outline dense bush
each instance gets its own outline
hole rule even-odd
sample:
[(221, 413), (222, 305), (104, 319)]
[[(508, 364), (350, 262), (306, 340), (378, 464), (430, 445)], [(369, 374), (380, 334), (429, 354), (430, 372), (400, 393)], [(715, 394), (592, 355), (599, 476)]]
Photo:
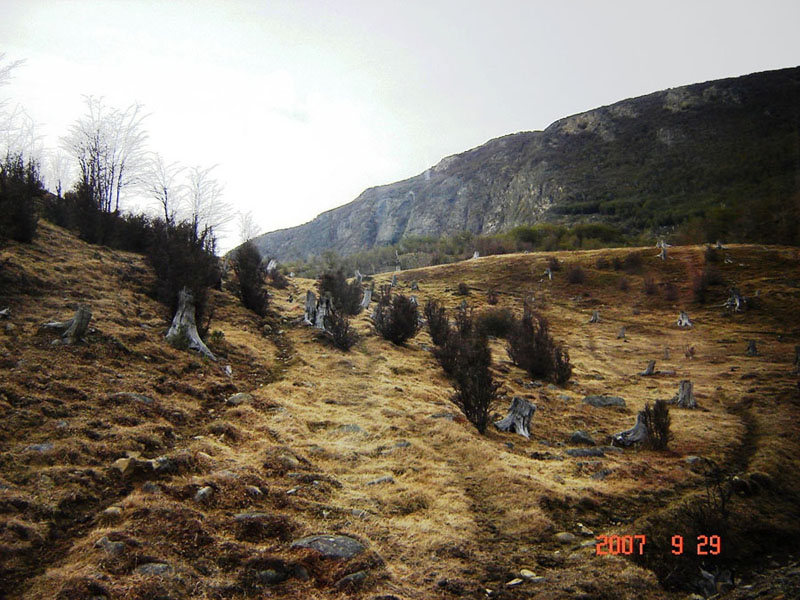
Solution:
[(669, 407), (666, 401), (662, 400), (657, 400), (652, 408), (646, 403), (643, 413), (643, 419), (648, 435), (648, 445), (653, 449), (658, 450), (662, 450), (666, 449), (671, 438), (670, 425)]
[(269, 272), (269, 278), (271, 282), (271, 285), (277, 289), (286, 289), (289, 285), (289, 280), (279, 268), (275, 268)]
[(560, 345), (556, 344), (549, 332), (549, 325), (545, 317), (533, 312), (526, 303), (522, 319), (517, 322), (508, 336), (507, 352), (513, 363), (522, 368), (535, 378), (550, 379), (559, 384), (566, 383), (571, 375), (571, 367), (568, 353)]
[(499, 295), (497, 291), (491, 288), (487, 293), (487, 300), (486, 300), (489, 305), (496, 305), (499, 300)]
[(657, 294), (658, 287), (653, 277), (648, 275), (644, 277), (643, 284), (643, 289), (646, 295), (651, 296)]
[(354, 280), (351, 284), (347, 282), (343, 269), (325, 271), (319, 278), (318, 285), (320, 296), (329, 295), (334, 305), (338, 310), (350, 315), (355, 315), (359, 313), (360, 309), (360, 303), (362, 299), (362, 289), (361, 284)]
[(706, 263), (715, 263), (719, 261), (719, 253), (717, 249), (713, 246), (707, 246), (704, 252), (704, 258)]
[(561, 268), (561, 262), (555, 257), (550, 257), (548, 260), (548, 268), (553, 272), (559, 271)]
[(388, 301), (381, 301), (376, 308), (373, 316), (373, 320), (376, 328), (383, 338), (388, 340), (397, 345), (401, 345), (407, 340), (415, 335), (419, 329), (419, 318), (417, 306), (411, 299), (403, 295), (395, 295)]
[(457, 287), (456, 293), (459, 295), (465, 296), (469, 295), (470, 292), (469, 287), (466, 283), (462, 282), (460, 282)]
[(0, 240), (9, 239), (26, 243), (31, 242), (37, 229), (38, 219), (35, 204), (35, 200), (42, 196), (44, 189), (39, 174), (37, 164), (29, 159), (26, 164), (21, 154), (16, 155), (7, 155), (0, 165)]
[(637, 273), (642, 268), (643, 262), (641, 254), (633, 252), (627, 254), (622, 263), (622, 267), (626, 272), (630, 274)]
[(668, 282), (664, 284), (664, 299), (670, 302), (675, 302), (679, 299), (680, 295), (679, 289), (674, 283)]
[(577, 284), (584, 283), (586, 279), (585, 271), (579, 266), (576, 265), (569, 268), (566, 275), (568, 283), (573, 284)]
[(611, 264), (606, 257), (600, 257), (596, 259), (596, 268), (599, 269), (609, 269), (611, 266)]
[(618, 289), (621, 291), (628, 291), (629, 289), (629, 283), (626, 277), (625, 278), (624, 276), (619, 279), (618, 284)]
[(695, 303), (703, 304), (707, 301), (710, 286), (723, 284), (724, 280), (721, 274), (715, 266), (711, 265), (705, 268), (702, 272), (694, 277), (692, 284), (692, 290)]
[(513, 313), (507, 308), (493, 308), (482, 311), (476, 318), (476, 327), (482, 334), (496, 337), (505, 338), (513, 328), (515, 323), (515, 319)]
[(212, 229), (206, 228), (200, 231), (196, 224), (185, 222), (174, 224), (158, 219), (152, 223), (153, 241), (147, 255), (156, 275), (156, 279), (153, 290), (153, 296), (169, 308), (169, 318), (173, 316), (178, 306), (178, 294), (185, 285), (191, 290), (194, 296), (198, 329), (202, 335), (209, 324), (203, 320), (206, 315), (208, 288), (217, 283), (220, 278), (220, 270), (215, 251), (215, 240)]
[(325, 315), (324, 319), (324, 323), (326, 334), (333, 344), (338, 348), (344, 351), (347, 351), (358, 342), (358, 334), (351, 325), (347, 316), (341, 311), (334, 308)]
[(445, 308), (436, 300), (431, 299), (426, 302), (423, 312), (427, 323), (429, 333), (434, 344), (441, 347), (445, 342), (447, 338), (449, 330), (448, 318)]
[(253, 242), (248, 240), (241, 245), (235, 252), (232, 261), (233, 270), (236, 275), (235, 291), (245, 307), (262, 317), (266, 315), (268, 307), (268, 296), (264, 287), (265, 275), (261, 265), (261, 255)]

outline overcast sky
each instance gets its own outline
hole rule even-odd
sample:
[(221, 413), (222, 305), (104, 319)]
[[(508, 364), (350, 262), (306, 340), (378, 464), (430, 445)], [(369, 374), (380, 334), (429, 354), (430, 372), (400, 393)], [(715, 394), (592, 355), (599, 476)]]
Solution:
[[(8, 60), (26, 60), (0, 94), (23, 106), (34, 119), (45, 148), (57, 148), (59, 138), (84, 111), (82, 95), (104, 96), (107, 103), (123, 109), (135, 101), (145, 106), (150, 149), (187, 165), (219, 165), (214, 173), (225, 186), (225, 199), (240, 211), (252, 210), (263, 232), (307, 222), (320, 212), (349, 202), (368, 187), (414, 176), (445, 157), (511, 132), (542, 129), (558, 118), (665, 88), (800, 64), (800, 1), (772, 1), (506, 1), (502, 0), (300, 1), (0, 0), (0, 49)], [(238, 242), (234, 226), (221, 243), (223, 251)]]

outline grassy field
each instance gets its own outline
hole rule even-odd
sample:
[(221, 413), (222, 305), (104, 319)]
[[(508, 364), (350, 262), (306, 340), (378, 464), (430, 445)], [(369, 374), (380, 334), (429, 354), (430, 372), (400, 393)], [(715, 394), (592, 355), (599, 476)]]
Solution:
[[(706, 502), (706, 478), (690, 456), (709, 457), (736, 479), (721, 557), (707, 557), (702, 566), (713, 572), (716, 560), (735, 570), (738, 594), (760, 567), (780, 568), (795, 559), (800, 531), (797, 418), (800, 414), (793, 348), (800, 343), (800, 252), (795, 248), (732, 245), (722, 252), (717, 266), (726, 284), (713, 286), (706, 305), (694, 303), (690, 282), (706, 266), (703, 247), (672, 247), (665, 262), (653, 248), (497, 256), (398, 273), (400, 292), (457, 306), (465, 299), (479, 313), (491, 288), (499, 293), (499, 305), (519, 314), (526, 296), (549, 319), (554, 336), (567, 347), (574, 367), (571, 383), (561, 387), (534, 381), (508, 361), (503, 340), (491, 340), (494, 374), (502, 383), (498, 419), (517, 395), (537, 404), (529, 439), (493, 430), (481, 437), (449, 400), (452, 388), (430, 352), (432, 342), (424, 331), (400, 348), (377, 336), (366, 313), (353, 319), (362, 339), (348, 354), (335, 349), (302, 324), (303, 300), (314, 281), (295, 278), (289, 290), (272, 290), (275, 316), (262, 323), (227, 292), (212, 292), (218, 364), (172, 348), (162, 340), (168, 324), (163, 308), (144, 294), (153, 276), (140, 256), (86, 245), (58, 228), (44, 223), (32, 245), (10, 245), (0, 252), (0, 308), (11, 307), (0, 328), (0, 598), (405, 598), (685, 598), (688, 593), (660, 585), (699, 578), (700, 558), (671, 556), (671, 535), (696, 533), (690, 511)], [(674, 397), (683, 378), (693, 381), (699, 409), (671, 409), (673, 439), (667, 451), (605, 449), (603, 457), (572, 457), (570, 433), (583, 429), (604, 448), (611, 434), (630, 428), (645, 403)], [(92, 308), (92, 330), (82, 346), (51, 345), (55, 336), (38, 328), (46, 321), (69, 319), (79, 302)], [(333, 560), (290, 543), (313, 534), (343, 534), (361, 541), (367, 550), (348, 560)], [(591, 542), (599, 535), (647, 535), (642, 557), (598, 556)], [(734, 315), (719, 306), (734, 283), (756, 306)], [(641, 254), (641, 266), (630, 273), (597, 267), (598, 258), (623, 260), (630, 252)], [(595, 408), (582, 401), (589, 394), (621, 395), (627, 406)], [(584, 284), (568, 284), (565, 272), (579, 264), (587, 274)], [(542, 273), (553, 255), (564, 263), (551, 282)], [(695, 325), (690, 331), (676, 327), (679, 310), (687, 310)], [(638, 376), (652, 358), (660, 375)], [(757, 340), (759, 356), (744, 355), (750, 339)], [(658, 284), (652, 296), (643, 291), (646, 276)], [(470, 287), (470, 296), (456, 295), (461, 281)], [(593, 310), (600, 311), (600, 323), (588, 323)], [(391, 274), (375, 276), (376, 284), (389, 282)], [(679, 291), (667, 299), (667, 282)], [(689, 538), (686, 555), (696, 552)]]

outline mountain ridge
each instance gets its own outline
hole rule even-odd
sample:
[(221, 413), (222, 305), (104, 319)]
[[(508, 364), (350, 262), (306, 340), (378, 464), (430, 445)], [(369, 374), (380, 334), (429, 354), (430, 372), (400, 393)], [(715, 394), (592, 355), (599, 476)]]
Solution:
[[(716, 218), (712, 233), (754, 240), (753, 231), (738, 231), (727, 222), (741, 220), (735, 208), (751, 196), (759, 197), (751, 212), (764, 212), (757, 221), (759, 228), (774, 229), (762, 223), (797, 192), (800, 152), (797, 132), (800, 119), (800, 66), (666, 89), (562, 118), (540, 131), (525, 131), (496, 137), (479, 146), (444, 158), (421, 174), (399, 181), (369, 188), (350, 203), (324, 212), (305, 224), (264, 234), (254, 240), (261, 253), (283, 260), (308, 259), (328, 249), (346, 255), (378, 246), (394, 244), (405, 237), (451, 235), (465, 230), (474, 234), (498, 234), (519, 226), (545, 222), (571, 224), (595, 220), (633, 231), (667, 230), (695, 218)], [(796, 242), (797, 231), (790, 228), (779, 235), (781, 242)]]

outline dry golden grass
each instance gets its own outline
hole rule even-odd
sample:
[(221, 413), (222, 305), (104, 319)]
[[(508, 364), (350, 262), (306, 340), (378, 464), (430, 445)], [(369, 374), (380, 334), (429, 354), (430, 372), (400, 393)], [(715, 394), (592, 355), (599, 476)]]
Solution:
[[(31, 246), (11, 245), (2, 252), (2, 302), (11, 306), (13, 318), (0, 324), (0, 554), (2, 594), (9, 598), (225, 598), (466, 597), (535, 598), (681, 598), (661, 588), (652, 572), (620, 557), (595, 557), (593, 548), (558, 544), (555, 532), (578, 532), (579, 521), (598, 534), (638, 533), (658, 522), (667, 528), (684, 502), (703, 489), (702, 479), (684, 459), (691, 454), (709, 457), (743, 474), (766, 473), (775, 488), (735, 499), (736, 517), (749, 519), (745, 532), (786, 530), (788, 538), (797, 534), (797, 390), (790, 364), (800, 333), (794, 313), (798, 304), (797, 249), (733, 246), (724, 253), (735, 260), (718, 268), (749, 297), (759, 291), (760, 308), (737, 316), (691, 302), (690, 281), (703, 264), (702, 248), (672, 248), (667, 263), (656, 259), (656, 249), (642, 249), (642, 271), (627, 275), (629, 291), (619, 291), (620, 272), (595, 268), (597, 257), (623, 258), (631, 249), (501, 256), (399, 273), (401, 292), (410, 293), (410, 281), (419, 281), (419, 302), (436, 297), (452, 309), (465, 298), (455, 293), (460, 281), (472, 287), (468, 302), (478, 310), (486, 306), (486, 290), (497, 289), (501, 306), (520, 312), (522, 299), (531, 295), (571, 354), (574, 381), (562, 388), (529, 386), (529, 376), (508, 362), (502, 339), (491, 342), (496, 375), (503, 383), (501, 413), (516, 394), (537, 403), (531, 440), (491, 430), (481, 437), (448, 400), (452, 390), (429, 351), (430, 337), (423, 331), (401, 348), (376, 337), (366, 314), (353, 319), (362, 339), (348, 354), (334, 349), (301, 324), (303, 295), (315, 282), (295, 278), (289, 290), (272, 290), (277, 317), (264, 325), (226, 292), (211, 293), (216, 310), (211, 328), (224, 332), (219, 365), (173, 349), (162, 341), (167, 324), (162, 307), (143, 294), (151, 276), (141, 257), (86, 245), (45, 222)], [(603, 445), (611, 434), (630, 427), (643, 404), (675, 395), (680, 379), (692, 379), (701, 410), (672, 409), (674, 439), (668, 451), (628, 450), (598, 459), (566, 456), (569, 433), (582, 428)], [(289, 548), (291, 540), (316, 533), (344, 533), (365, 542), (369, 552), (344, 563), (321, 560), (308, 551)], [(91, 305), (94, 330), (84, 346), (50, 346), (52, 335), (37, 332), (41, 322), (69, 318), (78, 302)], [(644, 275), (679, 286), (677, 302), (643, 293)], [(272, 568), (300, 572), (308, 573), (271, 586), (253, 581), (253, 573)], [(581, 402), (586, 394), (622, 395), (628, 407), (596, 409)], [(342, 576), (363, 569), (370, 574), (358, 590), (342, 590), (334, 585)], [(523, 567), (547, 579), (506, 589)], [(548, 257), (556, 255), (565, 265), (552, 282), (542, 278)], [(252, 528), (243, 528), (234, 515), (248, 511), (269, 515)], [(566, 283), (566, 266), (581, 265), (588, 277), (583, 284)], [(137, 567), (152, 562), (170, 564), (164, 576), (142, 574)], [(110, 466), (125, 456), (141, 461), (123, 477)], [(153, 475), (143, 461), (167, 456), (171, 468)], [(675, 319), (686, 308), (696, 325), (690, 332), (676, 328)], [(251, 401), (232, 407), (225, 400), (236, 391), (252, 393)], [(95, 545), (102, 538), (125, 545), (119, 556)], [(638, 377), (650, 358), (665, 375)], [(111, 394), (134, 391), (154, 399), (150, 404)], [(746, 340), (758, 339), (760, 357), (745, 357)], [(214, 490), (207, 502), (196, 501), (195, 494), (207, 485)], [(600, 310), (601, 323), (588, 324), (592, 311)], [(695, 347), (694, 359), (683, 356), (686, 344)], [(620, 326), (626, 326), (627, 339), (615, 338)], [(52, 442), (43, 452), (29, 446)], [(605, 468), (606, 478), (591, 478)]]

